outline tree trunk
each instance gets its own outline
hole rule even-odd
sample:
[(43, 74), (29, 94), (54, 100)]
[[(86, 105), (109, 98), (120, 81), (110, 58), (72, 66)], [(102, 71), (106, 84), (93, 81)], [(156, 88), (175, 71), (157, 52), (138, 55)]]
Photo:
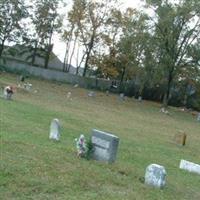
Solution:
[(33, 53), (31, 61), (31, 65), (34, 65), (35, 64), (35, 60), (37, 51), (37, 44), (38, 44), (36, 40)]
[(67, 42), (66, 47), (65, 54), (63, 64), (63, 73), (66, 69), (66, 62), (68, 58), (68, 51), (69, 51), (68, 47), (68, 43)]
[(93, 34), (90, 41), (88, 49), (86, 53), (86, 59), (83, 73), (83, 77), (85, 77), (88, 66), (88, 64), (91, 52), (92, 49), (94, 44), (94, 34)]
[(167, 87), (164, 95), (163, 102), (163, 107), (167, 108), (165, 107), (167, 107), (169, 102), (170, 92), (171, 87), (173, 78), (173, 72), (174, 68), (171, 68), (173, 69), (169, 71), (169, 73), (167, 83)]
[(120, 87), (122, 85), (124, 78), (126, 69), (125, 71), (125, 67), (122, 68), (122, 73), (120, 81)]
[(54, 45), (50, 44), (47, 49), (45, 60), (45, 63), (44, 68), (47, 69), (48, 67), (50, 56), (53, 46)]
[(4, 44), (5, 40), (2, 40), (2, 42), (0, 46), (0, 58), (1, 58), (4, 48)]
[(72, 58), (74, 54), (76, 44), (77, 38), (77, 36), (74, 41), (74, 43), (71, 55), (69, 61), (69, 63), (67, 71), (69, 72), (71, 66)]

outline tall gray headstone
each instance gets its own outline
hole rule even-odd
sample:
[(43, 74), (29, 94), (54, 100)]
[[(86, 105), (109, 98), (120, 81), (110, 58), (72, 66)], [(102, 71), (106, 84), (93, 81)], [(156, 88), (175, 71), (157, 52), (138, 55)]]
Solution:
[(152, 164), (150, 165), (146, 168), (145, 179), (145, 184), (146, 184), (159, 188), (163, 188), (165, 186), (166, 180), (165, 182), (166, 175), (166, 171), (164, 167), (160, 165), (156, 164)]
[(60, 124), (58, 119), (53, 119), (50, 126), (50, 130), (49, 139), (53, 139), (54, 140), (59, 141), (60, 137)]
[(117, 151), (119, 142), (119, 138), (116, 136), (112, 134), (101, 131), (94, 129), (92, 131), (92, 138), (91, 138), (94, 149), (93, 155), (93, 159), (101, 161), (104, 161), (109, 163), (113, 163), (116, 159)]

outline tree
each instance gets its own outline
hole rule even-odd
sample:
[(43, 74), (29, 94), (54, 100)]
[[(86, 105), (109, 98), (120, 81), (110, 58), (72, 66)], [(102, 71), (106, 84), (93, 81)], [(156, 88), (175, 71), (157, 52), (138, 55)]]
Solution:
[(58, 10), (59, 3), (63, 1), (61, 0), (35, 0), (35, 5), (34, 12), (32, 16), (32, 22), (34, 26), (34, 38), (32, 39), (33, 43), (33, 57), (32, 64), (34, 60), (34, 58), (37, 54), (37, 49), (39, 48), (44, 50), (44, 54), (39, 56), (44, 58), (45, 62), (44, 63), (44, 67), (47, 68), (52, 50), (53, 49), (52, 38), (54, 32), (59, 30), (62, 25), (62, 17), (59, 15)]
[(98, 1), (88, 0), (73, 0), (73, 4), (72, 9), (70, 13), (71, 17), (71, 22), (76, 25), (74, 31), (79, 33), (78, 38), (79, 42), (84, 48), (84, 52), (81, 61), (81, 63), (84, 59), (84, 69), (83, 76), (85, 76), (87, 71), (89, 67), (90, 60), (92, 56), (94, 49), (98, 46), (100, 39), (101, 32), (104, 30), (106, 22), (108, 19), (113, 5), (112, 5), (115, 0)]
[(0, 56), (1, 58), (4, 49), (5, 43), (6, 42), (16, 42), (20, 40), (20, 38), (23, 34), (22, 35), (23, 32), (22, 19), (26, 18), (28, 14), (27, 15), (27, 10), (25, 6), (24, 0), (1, 0), (0, 3)]
[(197, 39), (199, 38), (200, 28), (200, 2), (197, 0), (182, 0), (175, 4), (168, 0), (148, 0), (146, 2), (148, 7), (152, 8), (155, 12), (155, 17), (149, 17), (151, 23), (155, 26), (154, 38), (158, 48), (157, 55), (157, 66), (158, 64), (160, 69), (163, 77), (163, 82), (165, 86), (163, 105), (167, 107), (170, 96), (170, 91), (177, 76), (180, 72), (182, 68), (186, 66), (190, 69), (191, 63), (193, 66), (195, 59), (189, 55), (189, 49), (197, 44)]

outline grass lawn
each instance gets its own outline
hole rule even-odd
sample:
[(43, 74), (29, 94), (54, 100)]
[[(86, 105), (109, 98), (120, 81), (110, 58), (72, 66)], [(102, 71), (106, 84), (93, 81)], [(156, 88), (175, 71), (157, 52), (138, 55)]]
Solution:
[[(153, 102), (144, 101), (140, 103), (133, 99), (128, 99), (121, 103), (116, 95), (105, 96), (105, 93), (97, 92), (95, 98), (87, 96), (87, 90), (68, 85), (31, 78), (27, 80), (34, 85), (31, 93), (18, 88), (12, 101), (7, 101), (0, 97), (0, 195), (0, 199), (6, 200), (11, 199), (17, 200), (30, 199), (44, 200), (48, 199), (85, 200), (158, 200), (166, 199), (173, 200), (181, 200), (185, 199), (196, 200), (200, 199), (200, 176), (179, 169), (180, 159), (185, 159), (200, 164), (200, 125), (190, 113), (181, 112), (178, 108), (170, 108), (170, 115), (166, 115), (159, 112), (160, 105)], [(76, 157), (76, 151), (74, 139), (83, 133), (88, 139), (93, 128), (113, 133), (120, 138), (117, 160), (114, 164), (108, 164), (91, 160), (80, 159)], [(143, 179), (146, 167), (152, 163), (156, 163), (165, 166), (167, 173), (167, 184), (163, 190), (156, 189), (143, 184)], [(61, 142), (53, 142), (48, 139), (50, 123), (53, 118), (58, 118), (62, 124)], [(17, 76), (4, 73), (0, 73), (0, 87), (10, 84), (17, 84)], [(180, 147), (174, 143), (174, 135), (183, 130), (187, 135), (186, 147)], [(67, 95), (68, 91), (72, 92), (72, 101), (68, 100)]]

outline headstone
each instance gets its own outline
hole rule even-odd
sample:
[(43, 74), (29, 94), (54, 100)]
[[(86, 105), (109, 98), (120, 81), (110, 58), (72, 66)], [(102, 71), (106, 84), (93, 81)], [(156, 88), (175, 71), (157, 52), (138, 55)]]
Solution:
[(89, 97), (95, 97), (95, 92), (93, 91), (89, 91), (88, 94)]
[(106, 90), (106, 94), (108, 97), (110, 92), (108, 91), (110, 90)]
[(139, 102), (142, 102), (142, 96), (139, 96), (138, 99)]
[(200, 111), (197, 116), (197, 121), (200, 122)]
[(71, 99), (71, 94), (73, 93), (69, 92), (67, 94), (67, 99)]
[(75, 83), (74, 88), (76, 88), (80, 85), (76, 84)]
[(54, 140), (59, 141), (60, 137), (60, 124), (58, 119), (53, 119), (50, 126), (50, 132), (49, 139), (53, 139)]
[(92, 138), (91, 138), (94, 150), (93, 153), (93, 159), (110, 163), (114, 162), (116, 159), (117, 151), (119, 142), (119, 138), (116, 136), (112, 134), (101, 131), (94, 129), (92, 131)]
[(4, 98), (8, 100), (11, 100), (12, 98), (13, 92), (14, 94), (12, 86), (6, 86), (4, 89)]
[(25, 83), (24, 86), (25, 89), (29, 91), (31, 90), (32, 86), (33, 85), (29, 83)]
[(185, 171), (193, 172), (199, 174), (200, 174), (200, 165), (198, 164), (193, 163), (185, 160), (181, 160), (180, 163), (180, 164), (179, 168), (182, 169), (187, 170)]
[(25, 77), (22, 75), (21, 74), (19, 78), (21, 82), (24, 82), (25, 81)]
[(119, 98), (122, 102), (123, 101), (125, 100), (125, 96), (124, 93), (120, 93)]
[(160, 165), (156, 164), (152, 164), (150, 165), (146, 168), (145, 179), (145, 184), (146, 184), (159, 188), (163, 188), (165, 186), (166, 182), (166, 171), (164, 167)]
[(186, 140), (187, 136), (185, 133), (181, 132), (177, 134), (176, 134), (174, 138), (175, 142), (176, 142), (176, 144), (183, 146), (186, 144)]
[(160, 109), (160, 113), (161, 112), (165, 114), (169, 114), (169, 111), (167, 110), (163, 107)]

